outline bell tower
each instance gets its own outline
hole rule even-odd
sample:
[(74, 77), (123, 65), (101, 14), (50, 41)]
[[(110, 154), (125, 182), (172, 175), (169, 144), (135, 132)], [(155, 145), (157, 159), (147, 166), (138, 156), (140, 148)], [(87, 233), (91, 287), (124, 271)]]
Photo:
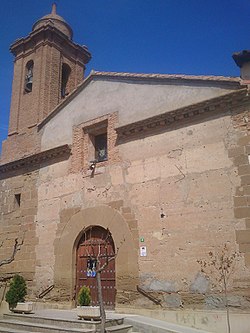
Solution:
[(11, 151), (16, 150), (15, 160), (22, 150), (23, 156), (32, 153), (30, 143), (24, 144), (25, 135), (30, 135), (31, 129), (36, 129), (37, 124), (43, 119), (71, 92), (72, 92), (83, 79), (84, 75), (85, 66), (92, 57), (86, 46), (80, 46), (72, 41), (73, 33), (71, 28), (67, 22), (60, 16), (56, 12), (56, 5), (52, 4), (52, 13), (41, 18), (33, 25), (31, 33), (26, 37), (18, 39), (11, 45), (10, 49), (14, 56), (14, 68), (8, 138), (3, 145), (2, 160), (6, 159), (4, 155), (6, 150)]

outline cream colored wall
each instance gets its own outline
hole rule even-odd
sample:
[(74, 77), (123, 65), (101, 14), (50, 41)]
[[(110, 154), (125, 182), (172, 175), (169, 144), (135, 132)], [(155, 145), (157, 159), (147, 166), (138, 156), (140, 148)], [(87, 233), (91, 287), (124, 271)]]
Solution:
[(160, 84), (152, 80), (151, 83), (147, 82), (138, 82), (133, 80), (125, 82), (98, 80), (92, 80), (84, 89), (44, 126), (41, 144), (42, 151), (66, 143), (72, 143), (72, 127), (79, 124), (109, 113), (119, 112), (119, 124), (120, 126), (147, 118), (159, 114), (167, 112), (225, 94), (231, 91), (228, 86), (221, 84), (220, 86), (205, 82), (193, 84), (188, 83)]

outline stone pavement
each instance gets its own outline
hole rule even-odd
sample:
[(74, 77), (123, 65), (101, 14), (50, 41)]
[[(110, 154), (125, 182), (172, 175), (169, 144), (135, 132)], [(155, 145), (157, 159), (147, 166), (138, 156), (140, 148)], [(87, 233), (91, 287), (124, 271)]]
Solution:
[[(106, 311), (107, 319), (120, 319), (124, 318), (124, 323), (133, 325), (133, 327), (144, 333), (165, 333), (169, 332), (182, 333), (208, 333), (208, 331), (193, 328), (179, 325), (155, 319), (148, 317), (138, 315), (126, 314), (115, 313), (114, 311)], [(34, 314), (29, 316), (37, 316), (41, 317), (59, 319), (76, 320), (77, 318), (76, 309), (68, 310), (47, 309), (43, 310), (36, 310)]]

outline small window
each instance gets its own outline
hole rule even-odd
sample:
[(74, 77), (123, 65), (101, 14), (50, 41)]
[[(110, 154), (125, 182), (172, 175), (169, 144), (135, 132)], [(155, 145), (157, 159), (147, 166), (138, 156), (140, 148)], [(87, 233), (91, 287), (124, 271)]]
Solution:
[(21, 203), (21, 193), (17, 193), (19, 194), (15, 194), (15, 208), (19, 208)]
[(24, 89), (26, 93), (28, 93), (32, 91), (33, 81), (33, 71), (34, 63), (32, 60), (28, 62), (26, 66), (25, 84), (25, 85)]
[(108, 155), (107, 150), (107, 133), (104, 133), (102, 134), (97, 135), (94, 137), (95, 159), (98, 163), (99, 162), (107, 160)]
[(120, 162), (121, 160), (119, 152), (119, 147), (117, 143), (117, 133), (115, 128), (119, 122), (118, 121), (118, 112), (113, 112), (115, 113), (106, 114), (100, 117), (95, 118), (80, 124), (73, 129), (72, 161), (72, 172), (80, 171), (86, 173), (87, 176), (93, 176), (96, 170), (101, 173), (105, 171), (107, 167), (111, 164)]
[(68, 94), (69, 93), (68, 88), (68, 84), (69, 78), (71, 71), (70, 67), (66, 64), (65, 63), (62, 65), (62, 69), (61, 86), (61, 98), (65, 98)]
[(86, 140), (88, 155), (88, 163), (92, 161), (97, 163), (100, 162), (106, 161), (108, 158), (108, 150), (107, 129), (107, 121), (102, 121), (104, 122), (97, 123), (94, 125), (84, 128), (84, 133), (86, 133)]

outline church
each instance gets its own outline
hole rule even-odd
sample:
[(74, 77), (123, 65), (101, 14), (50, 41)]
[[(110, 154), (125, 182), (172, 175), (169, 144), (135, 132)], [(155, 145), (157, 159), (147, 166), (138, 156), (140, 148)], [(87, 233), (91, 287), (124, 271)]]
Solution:
[[(210, 261), (219, 260), (222, 252), (228, 258), (232, 253), (237, 254), (230, 264), (230, 275), (227, 283), (228, 301), (232, 308), (250, 309), (250, 152), (249, 117), (250, 51), (235, 52), (233, 58), (241, 73), (240, 77), (145, 74), (93, 71), (85, 78), (84, 71), (91, 59), (91, 54), (86, 46), (81, 46), (72, 40), (72, 28), (56, 11), (54, 4), (51, 13), (36, 21), (27, 37), (17, 39), (10, 48), (14, 58), (13, 81), (8, 136), (3, 143), (0, 164), (0, 225), (1, 259), (10, 256), (16, 238), (22, 243), (12, 262), (2, 267), (2, 276), (7, 277), (17, 273), (23, 276), (28, 284), (29, 299), (41, 306), (67, 308), (75, 307), (79, 288), (83, 285), (90, 286), (93, 305), (97, 303), (97, 289), (93, 263), (87, 250), (92, 240), (92, 247), (99, 247), (107, 229), (110, 234), (107, 250), (115, 256), (102, 273), (102, 285), (104, 301), (107, 308), (151, 315), (157, 317), (170, 309), (220, 309), (224, 303), (217, 268)], [(201, 267), (206, 261), (209, 271)]]

